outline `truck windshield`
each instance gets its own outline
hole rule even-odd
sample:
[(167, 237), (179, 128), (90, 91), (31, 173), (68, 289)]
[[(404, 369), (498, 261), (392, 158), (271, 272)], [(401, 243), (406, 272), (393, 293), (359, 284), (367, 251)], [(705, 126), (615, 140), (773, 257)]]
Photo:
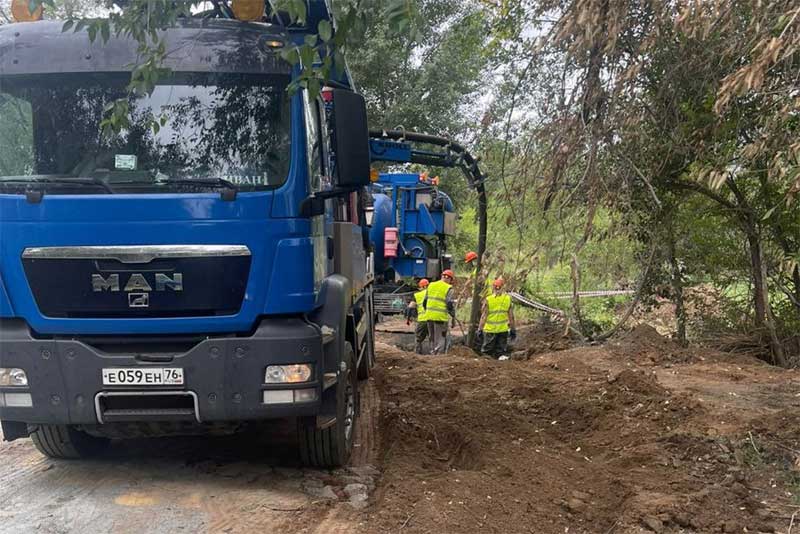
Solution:
[[(0, 183), (24, 186), (34, 182), (43, 184), (100, 183), (107, 192), (192, 191), (192, 181), (200, 189), (213, 187), (218, 183), (231, 182), (244, 190), (275, 188), (286, 181), (290, 160), (290, 112), (285, 77), (220, 73), (175, 73), (159, 83), (150, 95), (130, 97), (125, 87), (131, 76), (127, 73), (79, 74), (0, 77)], [(116, 99), (128, 99), (129, 124), (119, 132), (108, 135), (101, 134), (100, 124), (108, 108)]]

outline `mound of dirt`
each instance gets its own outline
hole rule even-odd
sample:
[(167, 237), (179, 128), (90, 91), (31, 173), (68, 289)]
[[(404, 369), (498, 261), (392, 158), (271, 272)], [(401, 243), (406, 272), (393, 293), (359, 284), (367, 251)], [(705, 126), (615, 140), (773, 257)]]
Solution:
[(682, 347), (670, 338), (663, 336), (652, 326), (645, 324), (639, 324), (632, 329), (617, 336), (610, 344), (614, 351), (622, 358), (644, 365), (654, 365), (666, 363), (688, 363), (696, 360), (696, 354)]
[[(721, 416), (687, 392), (667, 388), (658, 377), (651, 361), (640, 367), (634, 360), (622, 364), (616, 347), (586, 347), (541, 355), (526, 361), (498, 361), (455, 354), (435, 357), (416, 356), (386, 345), (379, 345), (381, 365), (374, 374), (381, 398), (381, 439), (385, 445), (383, 471), (377, 501), (362, 520), (365, 532), (495, 532), (499, 533), (628, 532), (773, 532), (775, 511), (761, 504), (775, 498), (756, 491), (748, 484), (771, 487), (743, 464), (736, 445), (747, 434), (741, 418), (733, 422), (735, 437), (713, 437), (712, 427)], [(659, 335), (641, 329), (642, 339), (625, 336), (627, 350), (678, 351)], [(776, 479), (774, 470), (761, 473)]]
[(464, 345), (455, 345), (448, 350), (448, 355), (460, 358), (464, 358), (471, 359), (480, 358), (481, 356), (477, 353), (468, 347)]
[(569, 331), (566, 335), (562, 326), (554, 324), (541, 323), (537, 324), (527, 325), (520, 326), (517, 330), (517, 338), (512, 345), (515, 352), (524, 352), (526, 359), (539, 354), (565, 350), (581, 345), (580, 340), (575, 339)]

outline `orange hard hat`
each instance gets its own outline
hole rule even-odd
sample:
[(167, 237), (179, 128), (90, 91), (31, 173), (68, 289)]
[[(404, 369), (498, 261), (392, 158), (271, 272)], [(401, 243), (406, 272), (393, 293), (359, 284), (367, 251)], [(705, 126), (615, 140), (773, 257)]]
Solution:
[(501, 277), (499, 277), (493, 281), (493, 287), (498, 288), (502, 287), (503, 286), (505, 282), (503, 278)]
[(442, 272), (442, 276), (447, 276), (454, 280), (455, 277), (453, 271), (449, 269), (447, 269)]
[(421, 279), (418, 284), (418, 285), (420, 288), (424, 288), (428, 286), (429, 284), (429, 280), (425, 279)]
[(465, 258), (465, 262), (468, 263), (477, 259), (478, 257), (477, 253), (473, 251), (470, 251), (466, 253)]

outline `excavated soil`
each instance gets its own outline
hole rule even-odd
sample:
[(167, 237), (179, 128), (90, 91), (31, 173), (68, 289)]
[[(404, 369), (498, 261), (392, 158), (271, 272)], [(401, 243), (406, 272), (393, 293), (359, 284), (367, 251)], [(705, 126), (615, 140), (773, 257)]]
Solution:
[(529, 360), (500, 362), (458, 354), (434, 357), (413, 355), (388, 345), (380, 345), (381, 366), (375, 379), (381, 399), (380, 426), (383, 476), (371, 506), (361, 518), (359, 532), (533, 532), (537, 533), (686, 532), (786, 532), (795, 512), (800, 511), (800, 414), (800, 378), (796, 372), (776, 369), (755, 360), (681, 348), (648, 327), (641, 327), (604, 346), (575, 348), (531, 356)]

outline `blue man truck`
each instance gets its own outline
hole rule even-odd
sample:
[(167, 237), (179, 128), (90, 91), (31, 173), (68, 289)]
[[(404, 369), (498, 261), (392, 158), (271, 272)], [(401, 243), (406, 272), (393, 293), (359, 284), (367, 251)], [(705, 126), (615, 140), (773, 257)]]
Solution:
[[(41, 21), (0, 26), (0, 424), (6, 441), (30, 436), (41, 453), (54, 458), (77, 458), (96, 454), (113, 438), (236, 431), (272, 418), (296, 419), (300, 456), (307, 465), (326, 467), (345, 464), (351, 451), (359, 401), (359, 380), (367, 377), (374, 360), (373, 273), (365, 209), (370, 181), (370, 148), (364, 100), (355, 90), (346, 69), (318, 95), (286, 89), (299, 72), (277, 56), (280, 49), (303, 41), (329, 13), (325, 1), (312, 0), (304, 24), (287, 25), (279, 15), (259, 22), (232, 21), (228, 10), (182, 19), (163, 33), (167, 47), (164, 73), (150, 94), (130, 95), (125, 88), (137, 59), (137, 44), (120, 36), (91, 44), (84, 33), (62, 32), (62, 23)], [(97, 128), (112, 102), (127, 99), (129, 124), (105, 136)]]

